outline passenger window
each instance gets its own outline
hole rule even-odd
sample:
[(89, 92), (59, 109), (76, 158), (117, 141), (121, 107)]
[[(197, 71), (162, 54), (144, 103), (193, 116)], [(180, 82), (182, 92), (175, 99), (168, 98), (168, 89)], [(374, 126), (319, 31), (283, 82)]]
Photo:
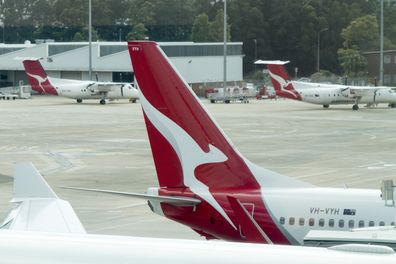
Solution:
[(294, 217), (290, 217), (289, 220), (289, 225), (294, 225), (295, 221), (295, 218)]
[(391, 222), (391, 226), (394, 226), (395, 224), (395, 222)]
[(324, 219), (319, 219), (319, 226), (322, 227), (323, 227), (325, 222)]
[(309, 226), (314, 226), (315, 222), (316, 221), (312, 218), (310, 218), (309, 221)]
[(299, 224), (300, 226), (304, 226), (305, 219), (303, 218), (299, 218)]
[(329, 227), (334, 227), (334, 221), (335, 223), (334, 219), (330, 219), (329, 222)]
[(285, 218), (284, 217), (280, 217), (280, 224), (284, 225), (285, 223)]
[(348, 227), (350, 228), (354, 228), (354, 220), (349, 220), (348, 223)]
[(339, 222), (339, 224), (338, 224), (340, 228), (343, 228), (344, 226), (344, 220), (340, 219)]
[(382, 221), (380, 221), (379, 226), (385, 226), (385, 223)]
[(358, 227), (361, 228), (365, 226), (364, 223), (363, 219), (362, 221), (361, 219), (358, 224)]
[(373, 227), (375, 225), (374, 221), (369, 221), (369, 227)]

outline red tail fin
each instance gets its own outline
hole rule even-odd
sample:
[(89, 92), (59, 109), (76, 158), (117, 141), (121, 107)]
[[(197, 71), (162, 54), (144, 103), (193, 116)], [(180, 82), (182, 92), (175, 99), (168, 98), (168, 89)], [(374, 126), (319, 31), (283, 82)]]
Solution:
[(24, 60), (23, 63), (28, 79), (30, 85), (31, 85), (32, 89), (39, 93), (46, 93), (54, 95), (58, 95), (57, 91), (48, 79), (48, 77), (41, 64), (38, 60)]
[(242, 187), (251, 188), (259, 188), (258, 184), (242, 158), (206, 111), (191, 89), (172, 66), (160, 48), (154, 42), (145, 41), (141, 42), (128, 42), (129, 50), (136, 79), (141, 91), (140, 96), (156, 168), (159, 181), (161, 187), (201, 187), (202, 183), (211, 189), (218, 188), (235, 188)]
[(259, 64), (267, 64), (271, 81), (275, 90), (277, 96), (279, 96), (297, 100), (301, 100), (300, 94), (295, 90), (293, 85), (290, 81), (289, 75), (287, 73), (285, 69), (284, 64), (290, 63), (287, 61), (266, 61), (260, 60), (254, 63)]

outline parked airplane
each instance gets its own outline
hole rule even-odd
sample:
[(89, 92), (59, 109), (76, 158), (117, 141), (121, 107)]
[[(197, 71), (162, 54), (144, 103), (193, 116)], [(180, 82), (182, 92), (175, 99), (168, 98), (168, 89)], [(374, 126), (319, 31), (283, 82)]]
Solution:
[(302, 247), (266, 245), (240, 243), (197, 241), (190, 240), (146, 238), (86, 234), (79, 220), (67, 201), (60, 200), (31, 163), (22, 163), (16, 165), (14, 180), (14, 200), (19, 205), (11, 211), (0, 229), (0, 249), (1, 263), (8, 264), (54, 263), (65, 264), (76, 264), (80, 263), (89, 264), (133, 263), (156, 264), (160, 262), (165, 264), (204, 263), (213, 264), (221, 262), (232, 264), (252, 263), (287, 264), (291, 263), (302, 264), (328, 264), (333, 263), (346, 264), (353, 263), (370, 264), (374, 263), (393, 264), (396, 260), (396, 255), (392, 249), (384, 246), (356, 245), (351, 244), (333, 247), (329, 249)]
[(387, 103), (392, 108), (396, 108), (396, 91), (394, 88), (386, 87), (354, 86), (314, 83), (294, 81), (291, 81), (283, 65), (289, 63), (289, 61), (273, 61), (257, 60), (255, 64), (264, 64), (268, 65), (269, 74), (276, 93), (278, 96), (309, 103), (323, 105), (324, 108), (328, 108), (330, 105), (349, 104), (353, 104), (352, 109), (357, 111), (359, 108), (358, 104), (363, 103), (369, 105), (375, 105), (381, 103)]
[(136, 102), (138, 98), (138, 90), (129, 83), (101, 82), (95, 81), (86, 81), (54, 78), (47, 75), (39, 60), (29, 60), (31, 59), (22, 61), (27, 75), (29, 83), (34, 91), (40, 93), (56, 95), (76, 99), (77, 103), (81, 103), (83, 100), (90, 99), (100, 99), (100, 104), (106, 104), (106, 99), (128, 99), (132, 102)]
[[(174, 68), (155, 42), (129, 42), (129, 50), (136, 79), (140, 89), (139, 93), (160, 187), (149, 188), (146, 195), (127, 193), (118, 193), (148, 199), (150, 208), (156, 213), (188, 226), (208, 239), (223, 239), (227, 240), (301, 245), (305, 236), (311, 229), (328, 230), (347, 230), (355, 227), (389, 225), (394, 221), (394, 209), (384, 206), (378, 190), (329, 188), (323, 188), (264, 169), (247, 160), (236, 148), (213, 119), (191, 89)], [(118, 194), (114, 191), (80, 188), (84, 190), (99, 191)], [(174, 200), (163, 200), (167, 197)]]

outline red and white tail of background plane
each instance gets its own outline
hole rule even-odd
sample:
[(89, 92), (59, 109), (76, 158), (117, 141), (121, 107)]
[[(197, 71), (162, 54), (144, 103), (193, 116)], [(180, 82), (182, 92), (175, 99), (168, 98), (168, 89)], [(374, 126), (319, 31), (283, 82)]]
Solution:
[(46, 93), (54, 95), (59, 95), (54, 87), (50, 82), (48, 78), (48, 76), (42, 66), (39, 62), (38, 60), (24, 60), (23, 63), (25, 69), (26, 75), (27, 73), (29, 83), (34, 91), (35, 91), (41, 94), (45, 94)]
[[(300, 244), (308, 231), (312, 229), (325, 229), (340, 230), (354, 227), (356, 223), (369, 225), (369, 221), (375, 221), (376, 225), (382, 221), (390, 224), (394, 217), (393, 209), (384, 207), (378, 191), (372, 190), (321, 188), (276, 173), (257, 166), (243, 157), (215, 122), (206, 109), (155, 42), (130, 42), (128, 46), (136, 79), (141, 91), (140, 97), (160, 188), (149, 188), (148, 193), (153, 196), (186, 198), (198, 200), (198, 203), (175, 205), (159, 199), (149, 199), (150, 206), (154, 212), (186, 225), (207, 238), (217, 238), (230, 240), (287, 244)], [(275, 74), (284, 80), (283, 86), (288, 87), (286, 78), (281, 71)], [(371, 213), (376, 210), (376, 217)]]
[(260, 60), (254, 63), (259, 64), (268, 64), (268, 69), (269, 73), (276, 95), (296, 100), (301, 100), (301, 96), (295, 89), (284, 67), (285, 64), (289, 63), (289, 61), (266, 61)]

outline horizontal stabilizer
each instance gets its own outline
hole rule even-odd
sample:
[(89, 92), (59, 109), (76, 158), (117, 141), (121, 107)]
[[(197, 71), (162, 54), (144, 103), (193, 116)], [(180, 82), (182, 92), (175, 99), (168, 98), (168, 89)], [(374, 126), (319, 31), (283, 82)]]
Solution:
[(1, 225), (0, 229), (4, 229), (24, 231), (46, 232), (67, 233), (86, 233), (86, 232), (79, 219), (68, 202), (60, 199), (57, 196), (41, 175), (31, 163), (17, 163), (15, 167), (14, 182), (14, 196), (11, 202), (13, 202), (17, 204), (9, 213)]
[(258, 224), (241, 203), (238, 199), (232, 196), (227, 196), (236, 217), (236, 219), (242, 230), (244, 235), (245, 235), (248, 242), (255, 243), (262, 243), (273, 244), (269, 237), (265, 233)]
[(164, 202), (174, 205), (181, 206), (193, 206), (197, 205), (201, 203), (201, 200), (187, 197), (170, 196), (152, 195), (135, 193), (125, 192), (114, 191), (110, 190), (94, 189), (89, 188), (69, 187), (63, 186), (60, 188), (68, 189), (86, 191), (104, 193), (125, 196), (132, 197), (142, 199), (155, 201)]
[(273, 60), (258, 60), (254, 63), (257, 64), (265, 64), (269, 65), (267, 64), (278, 65), (284, 65), (290, 62), (291, 61), (287, 61)]

